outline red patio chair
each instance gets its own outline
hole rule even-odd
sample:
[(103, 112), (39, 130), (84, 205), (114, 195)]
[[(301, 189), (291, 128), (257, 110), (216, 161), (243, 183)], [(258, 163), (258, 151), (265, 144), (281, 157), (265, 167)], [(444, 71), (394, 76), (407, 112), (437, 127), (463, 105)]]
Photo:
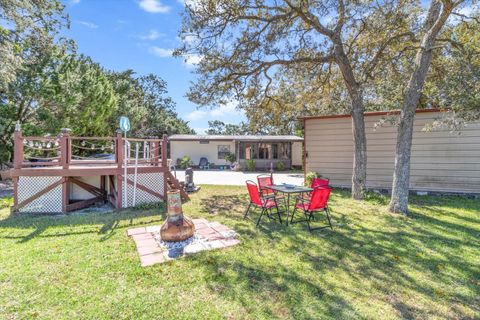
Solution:
[(260, 192), (263, 197), (274, 197), (277, 201), (277, 205), (279, 199), (283, 199), (284, 204), (286, 207), (286, 201), (284, 196), (283, 195), (279, 195), (273, 190), (266, 187), (273, 185), (274, 185), (273, 178), (273, 174), (268, 175), (266, 174), (261, 174), (263, 175), (258, 175), (257, 178), (258, 183)]
[(273, 185), (273, 175), (262, 174), (257, 176), (257, 179), (260, 192), (263, 197), (274, 196), (274, 191), (266, 187)]
[(272, 208), (276, 208), (277, 213), (280, 223), (282, 223), (280, 214), (277, 203), (275, 198), (269, 197), (262, 197), (260, 193), (256, 183), (250, 180), (247, 180), (246, 183), (250, 199), (250, 203), (244, 215), (245, 219), (248, 215), (252, 206), (258, 208), (262, 209), (260, 216), (257, 221), (256, 226), (258, 226), (261, 220), (262, 216), (266, 213), (269, 218), (273, 218), (271, 216), (272, 212)]
[(310, 188), (314, 189), (317, 187), (329, 187), (329, 179), (327, 178), (313, 178), (311, 184)]
[[(327, 178), (313, 178), (311, 184), (310, 183), (310, 188), (314, 189), (318, 187), (325, 187), (330, 188), (329, 185), (329, 179)], [(309, 193), (303, 193), (296, 198), (309, 199), (311, 196), (312, 192), (307, 192)]]
[(302, 210), (305, 215), (306, 220), (299, 220), (294, 222), (302, 222), (306, 221), (310, 232), (315, 230), (322, 229), (328, 227), (328, 226), (319, 227), (315, 228), (311, 228), (310, 221), (314, 219), (313, 213), (323, 211), (327, 214), (326, 215), (330, 228), (333, 229), (329, 213), (328, 202), (330, 194), (332, 189), (328, 187), (316, 187), (311, 193), (311, 194), (308, 200), (299, 198), (295, 204), (295, 208), (292, 214), (290, 223), (294, 223), (293, 219), (295, 214), (297, 210)]

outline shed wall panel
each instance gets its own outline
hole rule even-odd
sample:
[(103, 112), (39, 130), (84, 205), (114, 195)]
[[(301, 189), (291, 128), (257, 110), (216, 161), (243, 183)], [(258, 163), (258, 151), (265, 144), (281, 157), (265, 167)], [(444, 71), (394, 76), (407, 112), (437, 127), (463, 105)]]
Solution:
[[(420, 190), (480, 193), (480, 122), (469, 124), (459, 132), (452, 132), (446, 128), (441, 128), (430, 131), (425, 131), (425, 125), (431, 123), (443, 115), (439, 112), (433, 113), (420, 113), (416, 115), (413, 138), (411, 168), (410, 188), (414, 190)], [(350, 187), (353, 167), (353, 148), (351, 118), (330, 118), (326, 119), (305, 119), (305, 150), (308, 155), (306, 159), (306, 172), (315, 171), (330, 178), (331, 184), (335, 186)], [(384, 116), (365, 116), (367, 143), (367, 187), (390, 189), (393, 177), (394, 159), (397, 126), (388, 121), (379, 126), (380, 121)]]

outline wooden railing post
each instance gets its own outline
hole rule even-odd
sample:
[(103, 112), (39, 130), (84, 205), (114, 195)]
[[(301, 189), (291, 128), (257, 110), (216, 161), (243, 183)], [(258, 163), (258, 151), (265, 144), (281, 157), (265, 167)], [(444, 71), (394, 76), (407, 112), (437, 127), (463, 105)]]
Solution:
[(159, 158), (161, 145), (161, 140), (156, 140), (153, 142), (154, 144), (155, 145), (151, 144), (153, 155), (151, 152), (152, 158), (151, 164), (152, 162), (153, 166), (160, 166), (160, 162), (162, 160)]
[(61, 131), (60, 146), (60, 150), (61, 154), (60, 163), (63, 168), (64, 169), (68, 169), (70, 161), (71, 153), (71, 145), (70, 141), (69, 134), (71, 130), (67, 128), (62, 128)]
[(115, 157), (118, 169), (116, 177), (116, 206), (117, 210), (121, 209), (122, 207), (123, 187), (122, 189), (123, 181), (122, 177), (123, 171), (124, 153), (124, 149), (122, 137), (122, 132), (118, 129), (116, 133), (115, 152)]
[(23, 139), (21, 130), (21, 126), (19, 122), (18, 121), (15, 127), (14, 138), (14, 168), (17, 169), (21, 169), (24, 158), (24, 150)]
[(163, 167), (167, 167), (168, 169), (167, 160), (167, 150), (168, 138), (166, 134), (165, 133), (162, 137), (162, 141), (161, 156), (162, 161), (161, 162), (161, 166)]

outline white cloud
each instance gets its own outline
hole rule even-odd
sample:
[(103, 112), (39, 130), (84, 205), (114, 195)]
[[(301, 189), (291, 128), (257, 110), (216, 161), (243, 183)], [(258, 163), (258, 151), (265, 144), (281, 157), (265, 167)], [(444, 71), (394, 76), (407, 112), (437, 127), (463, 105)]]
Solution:
[(193, 128), (197, 135), (198, 134), (203, 135), (201, 134), (206, 134), (206, 131), (209, 129), (207, 128)]
[(93, 29), (97, 29), (98, 27), (99, 26), (95, 24), (95, 23), (87, 21), (78, 21), (76, 22), (88, 28)]
[(168, 57), (172, 57), (173, 50), (171, 49), (166, 49), (154, 46), (150, 48), (150, 52), (158, 56), (159, 57), (163, 58)]
[(144, 35), (140, 35), (139, 38), (143, 40), (150, 40), (152, 41), (157, 39), (162, 36), (164, 36), (164, 34), (160, 33), (156, 30), (155, 29), (151, 29), (148, 34)]
[[(188, 68), (192, 68), (196, 65), (201, 61), (202, 57), (201, 55), (191, 54), (183, 56), (183, 61), (184, 65)], [(173, 51), (173, 49), (168, 49), (162, 48), (155, 46), (149, 48), (150, 52), (156, 55), (161, 58), (172, 57)]]
[(195, 110), (188, 114), (187, 114), (185, 118), (190, 121), (193, 121), (198, 120), (204, 117), (208, 114), (206, 111), (200, 110)]
[(241, 111), (236, 109), (237, 102), (231, 101), (216, 108), (211, 110), (197, 110), (190, 112), (192, 113), (187, 114), (185, 118), (190, 121), (200, 120), (206, 117), (214, 119), (230, 115), (237, 116), (243, 115)]
[(220, 117), (233, 114), (233, 115), (240, 114), (239, 110), (236, 109), (236, 103), (232, 101), (228, 102), (229, 103), (224, 104), (217, 108), (210, 111), (210, 115), (214, 117)]
[(184, 57), (184, 62), (187, 67), (192, 68), (196, 66), (201, 61), (202, 57), (202, 56), (194, 54), (190, 54)]
[(170, 7), (164, 5), (158, 0), (140, 0), (139, 5), (144, 11), (152, 13), (167, 13), (170, 11)]

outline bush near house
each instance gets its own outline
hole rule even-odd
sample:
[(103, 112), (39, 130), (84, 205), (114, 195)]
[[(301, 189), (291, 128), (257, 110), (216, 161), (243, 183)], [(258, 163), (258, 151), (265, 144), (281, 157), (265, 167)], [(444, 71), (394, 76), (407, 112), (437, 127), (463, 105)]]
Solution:
[(245, 165), (246, 163), (246, 170), (249, 171), (254, 171), (256, 167), (256, 163), (255, 160), (251, 159), (250, 160), (246, 160)]
[(231, 153), (229, 153), (225, 155), (225, 160), (231, 163), (233, 163), (236, 161), (236, 157), (235, 154)]
[(184, 169), (188, 168), (191, 162), (191, 158), (189, 156), (185, 156), (181, 159), (180, 160), (180, 166), (183, 170)]
[(278, 162), (276, 165), (276, 170), (279, 171), (284, 171), (285, 169), (285, 164), (282, 162)]

